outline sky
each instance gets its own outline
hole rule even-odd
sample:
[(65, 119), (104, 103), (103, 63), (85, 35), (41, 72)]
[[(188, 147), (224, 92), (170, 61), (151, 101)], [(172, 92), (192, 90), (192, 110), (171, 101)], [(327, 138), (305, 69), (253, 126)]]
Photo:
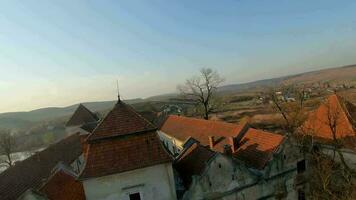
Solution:
[(120, 93), (123, 99), (140, 98), (161, 94), (176, 92), (176, 86), (195, 74), (204, 66), (217, 70), (226, 80), (225, 84), (241, 83), (319, 69), (356, 63), (356, 1), (330, 0), (300, 0), (296, 1), (278, 0), (143, 0), (116, 0), (110, 1), (74, 0), (0, 0), (0, 112), (25, 111), (45, 107), (66, 106), (80, 102), (114, 100), (117, 95), (117, 80), (119, 80)]

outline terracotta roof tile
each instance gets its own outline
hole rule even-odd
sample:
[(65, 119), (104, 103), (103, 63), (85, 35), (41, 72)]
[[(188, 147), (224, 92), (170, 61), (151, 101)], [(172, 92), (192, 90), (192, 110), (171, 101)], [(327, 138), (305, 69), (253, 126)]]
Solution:
[(31, 188), (37, 189), (51, 174), (52, 169), (61, 161), (65, 164), (69, 165), (82, 154), (80, 140), (78, 135), (72, 135), (62, 140), (57, 143), (50, 146), (44, 150), (24, 160), (19, 162), (14, 166), (6, 170), (0, 174), (0, 199), (5, 200), (11, 200), (16, 199), (23, 193), (27, 190)]
[(76, 110), (69, 120), (66, 124), (66, 126), (78, 126), (89, 123), (93, 123), (98, 121), (98, 117), (83, 105), (81, 104), (80, 103), (78, 107)]
[(123, 172), (155, 165), (170, 162), (173, 160), (164, 149), (158, 137), (155, 127), (132, 109), (132, 108), (120, 101), (119, 101), (113, 109), (112, 109), (102, 122), (87, 139), (88, 145), (86, 148), (86, 163), (80, 178), (84, 179), (88, 178), (97, 177)]
[(262, 169), (270, 159), (275, 150), (280, 146), (283, 141), (284, 137), (280, 135), (254, 129), (249, 127), (248, 123), (240, 124), (234, 124), (222, 122), (198, 119), (176, 116), (169, 116), (161, 127), (161, 131), (182, 141), (184, 141), (191, 137), (199, 141), (204, 146), (210, 147), (209, 136), (214, 136), (213, 150), (224, 154), (224, 147), (229, 144), (233, 149), (232, 138), (238, 141), (233, 152), (235, 157), (245, 162), (250, 166), (257, 169)]
[(347, 102), (345, 103), (341, 98), (336, 95), (330, 95), (327, 100), (320, 105), (318, 109), (313, 112), (311, 112), (308, 118), (303, 126), (303, 133), (310, 134), (318, 138), (330, 140), (333, 139), (333, 133), (330, 127), (330, 122), (336, 122), (336, 138), (354, 137), (355, 135), (353, 120), (355, 107), (351, 103)]
[(229, 123), (218, 121), (209, 120), (205, 120), (193, 118), (184, 117), (182, 116), (170, 115), (161, 126), (160, 130), (170, 135), (183, 142), (187, 140), (190, 136), (194, 138), (204, 145), (209, 145), (209, 140), (208, 136), (217, 136), (216, 140), (220, 138), (217, 137), (223, 137), (225, 138), (238, 135), (244, 127), (243, 125)]
[(93, 140), (122, 135), (133, 133), (141, 132), (156, 129), (153, 125), (141, 116), (130, 106), (121, 101), (119, 101), (111, 111), (107, 115), (99, 125), (94, 129), (93, 134), (89, 135), (89, 140)]
[(283, 141), (284, 137), (280, 135), (267, 132), (251, 128), (250, 127), (240, 141), (237, 149), (233, 156), (240, 160), (244, 161), (247, 165), (257, 169), (263, 169), (268, 162), (272, 157), (275, 152), (279, 147)]
[(76, 180), (76, 176), (63, 170), (58, 170), (47, 180), (46, 184), (43, 185), (39, 191), (44, 194), (45, 194), (48, 199), (53, 200), (85, 200), (85, 195), (82, 183)]
[(137, 134), (136, 134), (108, 139), (89, 144), (85, 168), (80, 176), (82, 179), (94, 177), (97, 177), (114, 174), (155, 165), (170, 162), (173, 160), (164, 149), (155, 131)]

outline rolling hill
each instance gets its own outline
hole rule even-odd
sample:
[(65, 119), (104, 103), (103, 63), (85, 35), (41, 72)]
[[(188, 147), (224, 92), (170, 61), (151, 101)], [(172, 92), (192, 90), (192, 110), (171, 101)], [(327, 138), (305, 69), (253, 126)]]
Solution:
[[(356, 83), (356, 64), (347, 66), (332, 68), (293, 75), (288, 76), (256, 81), (248, 83), (226, 85), (219, 88), (219, 92), (226, 93), (236, 93), (256, 89), (265, 89), (268, 87), (274, 87), (283, 84), (287, 84), (303, 83), (308, 84), (316, 82), (351, 82)], [(77, 104), (66, 107), (56, 107), (44, 108), (26, 112), (20, 112), (4, 113), (0, 114), (0, 127), (5, 128), (27, 128), (41, 122), (70, 116), (78, 106)], [(92, 102), (82, 103), (91, 110), (96, 112), (110, 109), (114, 105), (115, 101), (105, 101), (101, 102)], [(147, 98), (148, 99), (137, 99), (127, 100), (126, 102), (130, 104), (140, 103), (150, 101), (166, 101), (177, 96), (177, 94), (173, 93), (171, 94), (164, 94)]]
[(349, 65), (347, 66), (339, 67), (307, 72), (299, 74), (269, 79), (261, 80), (256, 81), (247, 83), (226, 85), (219, 88), (219, 92), (239, 92), (247, 90), (256, 89), (260, 88), (275, 87), (282, 84), (286, 85), (299, 84), (310, 84), (320, 82), (351, 82), (356, 83), (356, 65)]

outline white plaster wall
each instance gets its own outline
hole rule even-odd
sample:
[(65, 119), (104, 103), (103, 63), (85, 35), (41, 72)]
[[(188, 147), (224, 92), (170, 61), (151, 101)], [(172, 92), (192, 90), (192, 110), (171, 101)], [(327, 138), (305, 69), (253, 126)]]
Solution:
[(142, 200), (176, 200), (176, 196), (174, 178), (172, 167), (172, 163), (166, 163), (149, 167), (121, 173), (108, 176), (85, 180), (83, 182), (86, 198), (88, 200), (129, 200), (129, 193), (140, 192)]
[(166, 147), (166, 144), (169, 151), (170, 151), (172, 155), (174, 155), (180, 153), (182, 151), (184, 142), (181, 141), (161, 131), (157, 131), (159, 136), (161, 140)]
[[(296, 175), (296, 170), (290, 173), (281, 177), (270, 180), (258, 180), (257, 175), (248, 170), (243, 164), (232, 161), (232, 159), (219, 153), (209, 164), (202, 176), (196, 177), (188, 191), (184, 196), (184, 200), (197, 199), (197, 200), (202, 199), (210, 198), (218, 196), (223, 200), (234, 200), (239, 199), (252, 200), (274, 194), (277, 185), (282, 183), (286, 186), (287, 192), (286, 199), (291, 200), (297, 199), (297, 193), (294, 186), (294, 179)], [(278, 164), (277, 159), (266, 167), (265, 171), (260, 171), (261, 175), (265, 175), (266, 178), (271, 177), (268, 175), (275, 175), (280, 173), (295, 165), (285, 165), (289, 168), (279, 166), (279, 168), (275, 167)], [(243, 190), (236, 192), (231, 192), (233, 189), (255, 183), (258, 181), (258, 183)], [(270, 167), (270, 170), (266, 169)]]
[[(356, 152), (353, 151), (348, 149), (343, 149), (341, 150), (340, 150), (343, 155), (345, 161), (349, 168), (356, 169)], [(323, 152), (331, 157), (333, 157), (334, 155), (334, 149), (333, 151), (332, 147), (325, 146), (321, 148), (323, 148)], [(335, 158), (340, 162), (341, 162), (339, 154), (336, 152), (335, 151)]]

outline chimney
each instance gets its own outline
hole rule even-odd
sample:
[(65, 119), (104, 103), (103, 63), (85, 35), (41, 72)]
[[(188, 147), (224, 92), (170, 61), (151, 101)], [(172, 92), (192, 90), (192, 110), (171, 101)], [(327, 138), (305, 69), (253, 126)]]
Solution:
[(229, 141), (231, 148), (231, 149), (233, 153), (239, 148), (239, 142), (238, 138), (233, 137), (229, 137)]
[(231, 145), (227, 144), (225, 144), (224, 147), (224, 152), (222, 152), (226, 155), (232, 155), (233, 152), (232, 149)]
[(215, 144), (214, 136), (208, 136), (209, 138), (209, 145), (212, 150)]
[(236, 137), (229, 137), (229, 143), (231, 144), (232, 152), (235, 152), (239, 147), (240, 143), (242, 139), (245, 135), (249, 129), (250, 127), (248, 123), (246, 122), (245, 122), (241, 125), (243, 126), (241, 130)]

